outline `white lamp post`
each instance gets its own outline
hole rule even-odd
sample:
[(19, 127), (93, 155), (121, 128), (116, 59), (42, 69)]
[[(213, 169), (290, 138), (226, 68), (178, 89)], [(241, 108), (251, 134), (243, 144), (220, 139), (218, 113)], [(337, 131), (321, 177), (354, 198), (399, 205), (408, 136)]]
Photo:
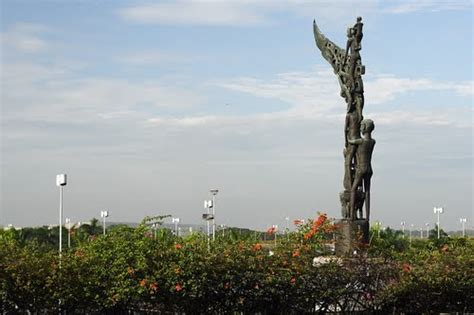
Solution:
[(175, 225), (175, 235), (178, 236), (179, 236), (178, 225), (180, 221), (180, 218), (176, 217), (174, 218), (172, 218), (172, 223), (176, 224)]
[(154, 237), (152, 238), (156, 239), (156, 236), (157, 224), (155, 223), (152, 224), (153, 233)]
[(438, 240), (440, 237), (440, 213), (441, 215), (444, 211), (444, 208), (442, 207), (434, 207), (433, 210), (436, 215), (437, 213), (437, 234)]
[(423, 239), (423, 227), (420, 227), (420, 238)]
[(467, 221), (467, 219), (465, 218), (460, 218), (460, 221), (462, 225), (462, 237), (465, 237), (465, 224)]
[(428, 240), (429, 236), (429, 226), (430, 224), (429, 223), (425, 223), (426, 229), (426, 237)]
[(63, 214), (63, 187), (66, 186), (67, 182), (67, 175), (65, 174), (58, 174), (56, 177), (56, 184), (59, 188), (60, 195), (59, 198), (59, 256), (61, 259), (62, 251), (62, 234)]
[(103, 235), (106, 235), (106, 219), (109, 215), (109, 212), (106, 210), (103, 211), (102, 210), (100, 214), (103, 219)]
[(71, 222), (70, 218), (66, 218), (65, 221), (66, 227), (68, 230), (68, 248), (72, 247), (71, 246)]
[(213, 216), (212, 223), (212, 232), (213, 242), (215, 239), (216, 226), (215, 217), (215, 202), (216, 196), (219, 191), (218, 189), (211, 189), (210, 192), (212, 196), (212, 206), (213, 204), (212, 211)]
[(402, 235), (404, 239), (405, 237), (405, 226), (406, 222), (404, 221), (401, 222), (402, 230)]
[(214, 205), (213, 200), (205, 200), (204, 203), (204, 207), (206, 210), (206, 214), (202, 217), (206, 220), (207, 228), (207, 240), (208, 246), (209, 248), (210, 234), (210, 221), (213, 220), (213, 215), (210, 214), (210, 209), (214, 207)]
[(272, 228), (274, 232), (274, 236), (275, 246), (277, 242), (277, 235), (278, 225), (272, 225)]

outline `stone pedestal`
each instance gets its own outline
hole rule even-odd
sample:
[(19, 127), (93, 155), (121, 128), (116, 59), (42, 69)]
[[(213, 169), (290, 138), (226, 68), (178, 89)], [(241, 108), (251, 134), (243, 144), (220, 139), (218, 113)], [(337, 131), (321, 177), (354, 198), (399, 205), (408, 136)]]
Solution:
[(353, 255), (354, 251), (359, 252), (369, 241), (369, 224), (368, 220), (363, 219), (352, 221), (347, 219), (343, 219), (336, 222), (337, 229), (336, 230), (336, 235), (335, 252), (337, 256), (348, 256)]

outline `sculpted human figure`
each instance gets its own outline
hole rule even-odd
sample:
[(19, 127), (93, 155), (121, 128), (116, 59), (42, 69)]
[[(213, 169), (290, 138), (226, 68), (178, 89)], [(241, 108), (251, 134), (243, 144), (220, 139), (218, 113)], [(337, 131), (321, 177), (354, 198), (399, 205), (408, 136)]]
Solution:
[(366, 219), (369, 220), (370, 212), (370, 190), (371, 178), (373, 173), (371, 163), (372, 155), (376, 141), (372, 139), (371, 134), (374, 129), (374, 122), (369, 119), (364, 119), (361, 123), (361, 131), (363, 135), (363, 138), (355, 139), (348, 139), (349, 144), (357, 145), (356, 156), (357, 163), (355, 173), (355, 177), (351, 189), (350, 207), (351, 217), (352, 221), (356, 219), (355, 203), (357, 189), (362, 183), (365, 194)]
[[(356, 23), (353, 27), (348, 29), (348, 37), (343, 65), (345, 65), (348, 59), (348, 55), (350, 56), (349, 61), (349, 73), (354, 79), (356, 74), (355, 71), (356, 66), (361, 59), (359, 51), (361, 50), (361, 41), (363, 36), (362, 29), (363, 25), (361, 17), (358, 17)], [(350, 49), (350, 54), (348, 53)]]
[(353, 181), (353, 177), (351, 169), (356, 152), (357, 145), (350, 143), (349, 139), (355, 140), (360, 138), (361, 118), (358, 112), (354, 109), (354, 104), (349, 104), (349, 111), (346, 115), (345, 125), (344, 129), (345, 135), (345, 152), (344, 156), (345, 160), (345, 170), (343, 184), (345, 189), (349, 191), (351, 190)]

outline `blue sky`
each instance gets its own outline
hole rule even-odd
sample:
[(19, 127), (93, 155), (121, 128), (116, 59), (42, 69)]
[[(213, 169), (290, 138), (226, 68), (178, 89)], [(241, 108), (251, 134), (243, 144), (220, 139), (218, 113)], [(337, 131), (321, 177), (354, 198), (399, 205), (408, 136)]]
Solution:
[(364, 22), (362, 60), (366, 67), (364, 116), (375, 121), (374, 137), (377, 143), (373, 159), (373, 219), (397, 228), (402, 220), (419, 226), (434, 222), (432, 206), (446, 206), (444, 218), (447, 229), (459, 228), (459, 217), (468, 217), (468, 227), (473, 223), (473, 38), (473, 1), (289, 1), (53, 1), (3, 0), (1, 4), (1, 61), (2, 91), (1, 168), (2, 176), (0, 224), (33, 225), (56, 223), (57, 193), (54, 181), (56, 173), (67, 172), (71, 180), (66, 190), (66, 215), (74, 221), (85, 221), (108, 208), (114, 221), (137, 221), (146, 215), (169, 213), (182, 218), (182, 222), (198, 223), (209, 188), (218, 187), (219, 223), (263, 229), (273, 224), (284, 225), (284, 217), (298, 218), (313, 217), (318, 210), (340, 217), (338, 194), (342, 188), (344, 100), (339, 97), (337, 80), (315, 46), (312, 31), (313, 18), (328, 37), (341, 46), (345, 45), (346, 28), (361, 14)]

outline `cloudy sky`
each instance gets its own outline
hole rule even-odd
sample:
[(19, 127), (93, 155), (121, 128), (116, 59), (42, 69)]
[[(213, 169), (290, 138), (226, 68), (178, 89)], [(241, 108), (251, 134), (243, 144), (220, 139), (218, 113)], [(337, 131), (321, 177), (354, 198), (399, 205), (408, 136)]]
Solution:
[(314, 217), (319, 210), (333, 217), (340, 217), (339, 193), (342, 189), (343, 163), (343, 121), (346, 107), (332, 71), (315, 46), (312, 31), (313, 17), (328, 38), (344, 47), (346, 30), (360, 14), (364, 21), (362, 60), (366, 67), (364, 116), (375, 121), (374, 137), (377, 141), (373, 158), (372, 219), (397, 228), (402, 220), (417, 227), (435, 221), (433, 206), (447, 207), (441, 223), (447, 229), (458, 229), (460, 216), (473, 223), (473, 2), (469, 0), (345, 1), (320, 0), (228, 1), (180, 0), (176, 1), (46, 0), (1, 0), (1, 200), (0, 224), (29, 225), (55, 224), (57, 220), (58, 192), (55, 182), (56, 173), (67, 173), (70, 181), (65, 189), (65, 216), (79, 222), (98, 216), (102, 209), (110, 210), (112, 221), (140, 221), (145, 215), (172, 214), (187, 223), (199, 223), (209, 188), (218, 188), (217, 223), (262, 229), (274, 224), (285, 226), (285, 217), (298, 218)]

